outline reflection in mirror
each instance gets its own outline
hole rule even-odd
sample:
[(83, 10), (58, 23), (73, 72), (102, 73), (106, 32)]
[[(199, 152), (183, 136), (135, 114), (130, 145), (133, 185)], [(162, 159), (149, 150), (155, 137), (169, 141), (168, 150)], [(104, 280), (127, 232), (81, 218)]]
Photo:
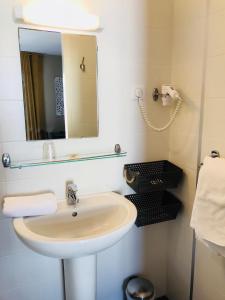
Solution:
[(63, 62), (63, 69), (65, 81), (65, 87), (66, 127), (68, 138), (77, 137), (93, 137), (98, 135), (97, 103), (96, 76), (96, 58), (97, 60), (96, 51), (96, 36), (87, 36), (64, 34), (62, 36)]
[(20, 44), (21, 64), (23, 84), (24, 103), (26, 131), (27, 140), (35, 140), (50, 139), (65, 138), (64, 106), (63, 95), (61, 41), (60, 33), (21, 29), (19, 31)]
[(95, 36), (87, 36), (67, 34), (37, 30), (23, 29), (19, 29), (19, 35), (24, 102), (26, 133), (27, 140), (38, 140), (68, 138), (93, 137), (98, 136), (98, 118), (97, 95), (97, 45)]

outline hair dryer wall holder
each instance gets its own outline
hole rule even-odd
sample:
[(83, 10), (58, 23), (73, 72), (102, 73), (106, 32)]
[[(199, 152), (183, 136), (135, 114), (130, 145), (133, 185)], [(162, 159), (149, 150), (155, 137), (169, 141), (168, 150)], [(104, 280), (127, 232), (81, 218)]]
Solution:
[(154, 101), (158, 101), (160, 97), (164, 97), (169, 96), (168, 92), (167, 94), (164, 94), (160, 93), (158, 88), (154, 88), (152, 95)]

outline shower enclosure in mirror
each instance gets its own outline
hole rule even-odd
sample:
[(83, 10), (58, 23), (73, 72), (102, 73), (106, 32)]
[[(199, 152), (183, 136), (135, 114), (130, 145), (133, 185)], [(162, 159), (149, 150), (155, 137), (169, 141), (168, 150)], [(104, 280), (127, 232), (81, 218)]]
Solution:
[(25, 114), (26, 136), (27, 140), (38, 140), (70, 138), (93, 137), (98, 136), (98, 116), (97, 93), (97, 45), (95, 36), (68, 34), (38, 30), (19, 28), (19, 39), (23, 88), (24, 108)]

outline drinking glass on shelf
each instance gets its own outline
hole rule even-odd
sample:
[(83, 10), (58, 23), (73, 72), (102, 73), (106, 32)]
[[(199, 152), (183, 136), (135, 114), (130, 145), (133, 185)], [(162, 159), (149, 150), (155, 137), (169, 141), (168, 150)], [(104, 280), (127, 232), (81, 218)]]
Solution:
[(55, 146), (53, 142), (45, 142), (43, 145), (43, 159), (50, 161), (54, 160), (56, 157), (55, 150)]

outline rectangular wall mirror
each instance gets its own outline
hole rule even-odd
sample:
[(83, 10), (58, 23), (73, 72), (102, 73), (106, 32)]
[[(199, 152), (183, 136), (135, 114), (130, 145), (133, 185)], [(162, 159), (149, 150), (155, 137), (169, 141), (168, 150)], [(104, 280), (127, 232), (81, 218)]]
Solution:
[(26, 136), (27, 140), (35, 140), (58, 139), (71, 138), (94, 137), (98, 137), (98, 113), (97, 90), (97, 44), (95, 36), (70, 34), (20, 28), (19, 31), (19, 39), (23, 88), (23, 94), (25, 117)]

